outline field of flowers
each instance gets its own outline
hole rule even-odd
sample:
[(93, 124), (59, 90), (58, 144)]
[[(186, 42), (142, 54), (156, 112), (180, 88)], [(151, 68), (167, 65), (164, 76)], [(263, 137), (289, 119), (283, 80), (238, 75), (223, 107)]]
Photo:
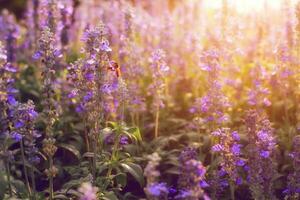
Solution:
[(230, 0), (222, 0), (216, 8), (205, 5), (209, 0), (168, 1), (164, 0), (138, 0), (134, 1), (114, 0), (27, 0), (24, 16), (17, 19), (10, 11), (3, 9), (0, 16), (0, 199), (7, 200), (144, 200), (300, 200), (300, 4), (291, 0), (280, 0), (280, 7), (273, 8), (274, 1), (265, 0), (262, 9), (241, 12)]

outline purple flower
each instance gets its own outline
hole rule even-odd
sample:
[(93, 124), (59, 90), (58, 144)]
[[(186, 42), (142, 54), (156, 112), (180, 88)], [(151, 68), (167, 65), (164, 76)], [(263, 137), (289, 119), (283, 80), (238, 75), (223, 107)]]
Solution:
[(236, 141), (240, 141), (240, 137), (237, 131), (233, 131), (232, 134), (233, 139)]
[(78, 104), (80, 105), (76, 106), (75, 111), (78, 113), (83, 113), (81, 112), (85, 111), (85, 109), (83, 105), (82, 104)]
[(268, 158), (270, 156), (270, 152), (268, 151), (261, 151), (260, 154), (263, 158)]
[(239, 166), (244, 166), (245, 165), (245, 161), (241, 159), (240, 159), (236, 161), (236, 165)]
[(201, 180), (200, 183), (199, 183), (202, 188), (206, 188), (210, 186), (209, 185), (205, 180)]
[(77, 96), (78, 94), (78, 90), (77, 89), (73, 89), (68, 95), (68, 98), (73, 98)]
[(231, 151), (232, 151), (234, 155), (239, 155), (240, 153), (240, 146), (242, 145), (237, 144), (233, 144), (232, 148), (231, 146)]
[(14, 123), (14, 127), (18, 129), (19, 128), (21, 128), (25, 125), (24, 122), (23, 122), (19, 120)]
[(237, 185), (241, 185), (242, 183), (242, 179), (239, 177), (238, 177), (235, 182), (236, 182)]
[(29, 109), (28, 112), (29, 117), (31, 121), (35, 120), (37, 118), (38, 114), (34, 109)]
[(111, 52), (112, 50), (109, 46), (109, 42), (107, 40), (103, 40), (101, 43), (100, 50), (107, 52)]
[(127, 145), (129, 143), (128, 138), (127, 136), (121, 136), (119, 143), (121, 145)]
[(35, 54), (31, 57), (35, 60), (37, 60), (41, 58), (42, 54), (40, 51), (39, 51), (35, 52)]
[(10, 64), (6, 64), (4, 69), (9, 72), (15, 73), (16, 71), (17, 73), (17, 70), (14, 66)]
[(7, 99), (9, 104), (13, 106), (16, 106), (18, 102), (16, 100), (14, 96), (15, 95), (8, 95)]
[(61, 51), (57, 49), (56, 48), (53, 52), (54, 57), (59, 58), (61, 58), (63, 56)]
[(92, 99), (93, 95), (93, 92), (92, 91), (88, 91), (87, 93), (83, 98), (85, 102), (87, 102)]
[(14, 141), (19, 142), (22, 140), (22, 135), (17, 132), (12, 132), (11, 135), (11, 137)]
[(218, 144), (217, 144), (213, 146), (212, 149), (213, 152), (219, 152), (225, 149), (224, 148), (222, 145)]
[(154, 183), (152, 184), (146, 188), (147, 191), (151, 196), (158, 197), (162, 195), (164, 195), (168, 194), (168, 189), (166, 185), (166, 183)]
[(92, 81), (93, 81), (95, 77), (93, 72), (88, 72), (84, 75), (85, 79), (86, 79), (91, 82)]

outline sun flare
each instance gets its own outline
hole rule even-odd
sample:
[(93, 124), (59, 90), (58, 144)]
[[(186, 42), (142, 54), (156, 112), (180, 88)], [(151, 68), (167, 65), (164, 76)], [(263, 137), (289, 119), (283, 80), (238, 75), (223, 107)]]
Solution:
[[(296, 0), (227, 0), (229, 6), (235, 7), (238, 12), (247, 12), (245, 13), (254, 12), (259, 12), (263, 11), (266, 7), (273, 9), (280, 9), (283, 4), (289, 3), (293, 5), (298, 1)], [(225, 0), (204, 0), (203, 2), (206, 6), (214, 8), (218, 8), (222, 7), (224, 1), (227, 1)]]

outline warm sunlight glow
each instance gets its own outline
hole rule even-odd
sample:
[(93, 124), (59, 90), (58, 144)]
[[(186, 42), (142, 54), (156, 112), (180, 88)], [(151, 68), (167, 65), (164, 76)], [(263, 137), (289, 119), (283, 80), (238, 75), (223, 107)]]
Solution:
[[(229, 4), (229, 5), (234, 7), (240, 12), (259, 12), (263, 10), (266, 7), (274, 9), (278, 9), (286, 2), (291, 2), (291, 4), (294, 4), (298, 1), (296, 0), (227, 0)], [(204, 0), (204, 4), (209, 7), (215, 8), (219, 8), (221, 7), (224, 0)]]

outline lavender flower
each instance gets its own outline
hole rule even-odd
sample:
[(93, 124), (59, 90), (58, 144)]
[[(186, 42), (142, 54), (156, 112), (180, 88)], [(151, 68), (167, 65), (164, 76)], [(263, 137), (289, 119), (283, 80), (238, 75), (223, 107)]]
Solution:
[(229, 128), (223, 128), (213, 132), (214, 137), (215, 136), (219, 138), (218, 139), (219, 143), (214, 145), (211, 150), (220, 154), (222, 159), (220, 163), (221, 168), (228, 174), (231, 181), (235, 183), (236, 181), (240, 179), (238, 172), (238, 167), (240, 167), (244, 162), (244, 161), (241, 157), (241, 146), (238, 142), (240, 138), (239, 137), (237, 132), (236, 131), (232, 132), (231, 133)]
[(193, 112), (202, 118), (202, 123), (208, 123), (214, 126), (214, 124), (220, 124), (229, 120), (227, 115), (224, 113), (225, 109), (229, 107), (229, 103), (227, 97), (223, 94), (220, 81), (220, 72), (219, 53), (215, 50), (210, 50), (203, 52), (200, 58), (202, 62), (201, 64), (201, 68), (208, 73), (207, 78), (208, 85), (207, 93), (200, 98), (196, 98), (195, 102), (192, 108)]
[(158, 182), (159, 176), (160, 176), (160, 172), (157, 169), (158, 166), (161, 159), (160, 157), (156, 152), (148, 156), (149, 161), (144, 171), (144, 176), (145, 176), (147, 180), (147, 184), (144, 190), (149, 200), (157, 200), (162, 199), (166, 200), (168, 196), (168, 189), (165, 183), (162, 183)]
[(16, 62), (17, 44), (17, 39), (19, 35), (19, 28), (13, 15), (11, 14), (6, 10), (5, 9), (2, 13), (2, 15), (0, 18), (0, 33), (1, 31), (0, 38), (1, 40), (5, 41), (5, 46), (7, 53), (7, 61), (11, 63), (12, 63)]
[(146, 186), (145, 191), (149, 200), (155, 200), (164, 199), (166, 200), (168, 195), (168, 188), (166, 184), (167, 183), (153, 183)]
[(32, 164), (37, 164), (39, 161), (38, 153), (38, 149), (36, 147), (36, 139), (40, 137), (40, 134), (36, 131), (35, 126), (35, 122), (38, 116), (38, 114), (35, 110), (35, 109), (34, 105), (32, 101), (28, 101), (27, 103), (17, 103), (16, 105), (10, 106), (10, 110), (11, 120), (14, 125), (11, 132), (10, 137), (17, 142), (24, 142), (27, 154), (27, 158), (31, 161)]
[(201, 162), (193, 159), (186, 161), (182, 167), (181, 168), (181, 173), (180, 177), (178, 181), (179, 190), (179, 194), (175, 197), (175, 199), (196, 200), (200, 198), (206, 197), (202, 187), (207, 187), (207, 183), (205, 181), (205, 176), (206, 170), (204, 166), (203, 166)]
[(248, 179), (253, 198), (258, 199), (276, 199), (273, 190), (273, 186), (272, 177), (276, 174), (274, 156), (276, 145), (275, 139), (273, 135), (273, 130), (269, 121), (266, 117), (257, 115), (259, 114), (255, 111), (252, 110), (247, 113), (246, 120), (245, 119), (249, 139), (249, 143), (247, 147), (247, 155), (248, 163), (243, 167), (247, 167), (248, 171)]
[(289, 199), (294, 200), (299, 199), (300, 195), (300, 136), (298, 135), (294, 137), (293, 142), (293, 152), (290, 154), (293, 160), (293, 173), (290, 173), (288, 177), (288, 183), (287, 187), (283, 192), (285, 196), (286, 199)]

